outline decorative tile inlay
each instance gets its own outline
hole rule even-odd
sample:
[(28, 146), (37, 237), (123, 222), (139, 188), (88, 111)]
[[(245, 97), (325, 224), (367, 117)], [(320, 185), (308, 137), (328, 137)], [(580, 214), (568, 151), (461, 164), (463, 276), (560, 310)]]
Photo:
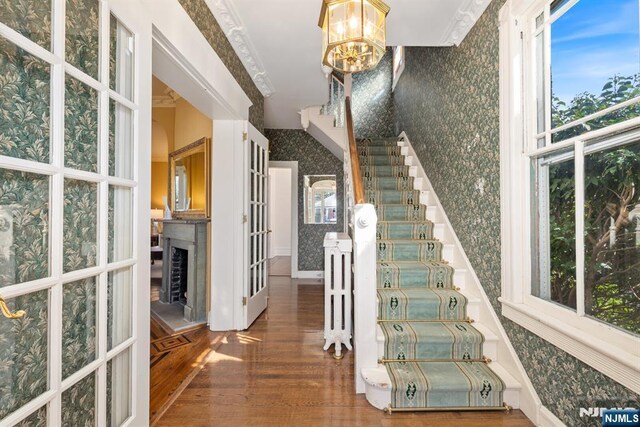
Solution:
[(151, 344), (151, 351), (152, 357), (158, 355), (156, 354), (167, 352), (183, 346), (191, 344), (192, 341), (185, 335), (175, 335), (153, 341)]

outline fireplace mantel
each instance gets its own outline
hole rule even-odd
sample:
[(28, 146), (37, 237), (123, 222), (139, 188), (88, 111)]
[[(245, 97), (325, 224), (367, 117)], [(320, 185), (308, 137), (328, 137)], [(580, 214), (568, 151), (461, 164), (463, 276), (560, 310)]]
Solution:
[(207, 237), (208, 219), (181, 219), (177, 220), (163, 220), (163, 265), (162, 288), (160, 292), (160, 301), (164, 303), (171, 303), (172, 263), (172, 255), (175, 249), (180, 249), (187, 252), (187, 269), (186, 302), (184, 306), (184, 319), (189, 322), (201, 322), (206, 321), (206, 310), (207, 280), (206, 276), (207, 268)]

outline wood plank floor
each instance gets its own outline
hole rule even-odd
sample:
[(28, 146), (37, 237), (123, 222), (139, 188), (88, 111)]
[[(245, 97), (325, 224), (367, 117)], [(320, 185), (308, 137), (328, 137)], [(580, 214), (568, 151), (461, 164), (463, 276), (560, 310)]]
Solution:
[(151, 320), (150, 379), (150, 425), (154, 424), (199, 370), (208, 355), (220, 345), (226, 333), (211, 332), (204, 325), (176, 334), (171, 334), (157, 321), (152, 316)]
[(269, 259), (269, 276), (291, 276), (291, 256), (277, 256)]
[(327, 352), (323, 352), (323, 287), (319, 285), (305, 285), (286, 277), (270, 277), (271, 288), (268, 311), (262, 314), (248, 331), (230, 333), (215, 350), (208, 355), (202, 368), (156, 424), (160, 426), (314, 426), (477, 426), (532, 426), (521, 410), (509, 413), (487, 412), (399, 413), (390, 416), (370, 406), (363, 395), (355, 395), (353, 389), (353, 353), (348, 351), (342, 360), (336, 360)]

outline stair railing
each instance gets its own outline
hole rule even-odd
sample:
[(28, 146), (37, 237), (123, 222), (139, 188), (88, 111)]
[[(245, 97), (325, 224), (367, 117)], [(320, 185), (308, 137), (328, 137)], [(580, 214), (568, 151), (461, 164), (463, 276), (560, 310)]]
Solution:
[(377, 346), (376, 333), (377, 319), (376, 244), (377, 215), (374, 206), (365, 199), (364, 185), (359, 155), (354, 129), (350, 96), (345, 96), (346, 139), (349, 145), (345, 151), (344, 170), (345, 195), (348, 231), (353, 243), (353, 261), (354, 327), (353, 340), (355, 348), (354, 372), (355, 378), (356, 393), (365, 393), (365, 384), (360, 371), (366, 368), (373, 368), (377, 366)]
[[(335, 116), (334, 126), (344, 128), (346, 145), (344, 149), (344, 172), (345, 234), (327, 233), (324, 243), (325, 253), (325, 350), (334, 343), (335, 347), (334, 357), (338, 358), (342, 357), (341, 346), (345, 345), (350, 350), (349, 338), (353, 338), (354, 352), (354, 376), (356, 393), (365, 393), (365, 384), (361, 374), (362, 369), (377, 367), (377, 302), (376, 261), (377, 257), (376, 242), (377, 217), (375, 209), (366, 199), (358, 149), (354, 129), (351, 100), (351, 74), (343, 76), (334, 72), (330, 77), (328, 102), (322, 107), (322, 114)], [(353, 332), (351, 335), (351, 325), (346, 320), (352, 311), (351, 300), (353, 301)], [(342, 297), (352, 292), (348, 285), (353, 285), (353, 299)], [(353, 281), (348, 279), (353, 272)], [(350, 258), (351, 262), (345, 262)]]
[(322, 114), (327, 115), (334, 115), (334, 126), (340, 128), (344, 127), (345, 123), (345, 100), (347, 93), (345, 86), (345, 80), (343, 76), (334, 71), (328, 77), (328, 98), (327, 103), (322, 106)]

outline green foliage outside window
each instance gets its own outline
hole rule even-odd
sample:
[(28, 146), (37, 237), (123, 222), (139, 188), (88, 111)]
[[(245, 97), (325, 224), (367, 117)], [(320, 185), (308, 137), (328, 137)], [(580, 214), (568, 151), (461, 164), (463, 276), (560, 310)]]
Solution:
[[(640, 249), (636, 237), (637, 222), (629, 219), (630, 212), (640, 203), (637, 187), (640, 183), (640, 141), (585, 155), (585, 280), (585, 313), (634, 333), (640, 334)], [(573, 160), (552, 166), (549, 171), (550, 261), (551, 300), (569, 307), (576, 308), (575, 213), (575, 178)], [(640, 74), (629, 77), (614, 76), (607, 81), (600, 95), (585, 93), (577, 95), (568, 105), (554, 96), (552, 106), (553, 128), (558, 127), (640, 95)], [(559, 141), (640, 116), (640, 105), (634, 104), (590, 121), (583, 125), (571, 127), (556, 134), (553, 141)]]

